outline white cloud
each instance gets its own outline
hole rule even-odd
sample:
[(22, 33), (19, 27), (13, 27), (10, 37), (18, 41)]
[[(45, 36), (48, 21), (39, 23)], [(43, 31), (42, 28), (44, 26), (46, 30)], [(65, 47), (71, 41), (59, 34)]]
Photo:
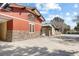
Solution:
[(48, 4), (50, 3), (46, 4), (48, 3), (38, 3), (40, 4), (36, 4), (36, 8), (43, 11), (47, 11), (51, 9), (53, 10), (58, 9), (56, 10), (61, 10), (62, 8), (58, 5), (60, 4), (52, 3)]
[(70, 17), (65, 17), (65, 20), (68, 21), (72, 20), (72, 18)]
[(65, 17), (64, 20), (65, 18), (65, 23), (69, 25), (70, 25), (71, 29), (73, 29), (76, 25), (75, 21), (74, 23), (73, 21), (73, 17)]
[(41, 4), (36, 4), (36, 8), (39, 9), (41, 9)]
[(49, 9), (56, 9), (61, 10), (61, 6), (60, 8), (59, 4), (53, 3), (49, 3), (51, 4), (46, 4), (46, 7)]
[(78, 15), (78, 13), (77, 12), (73, 12), (74, 15)]
[(58, 15), (49, 15), (47, 19), (45, 20), (53, 20), (54, 17), (58, 17), (63, 18), (62, 16)]
[(46, 6), (46, 4), (44, 3), (37, 3), (36, 6), (36, 8), (40, 10), (41, 11), (47, 11)]
[(72, 19), (70, 18), (72, 17), (65, 17), (65, 23), (69, 25), (72, 24), (70, 23)]
[(52, 18), (56, 17), (60, 17), (60, 15), (50, 15), (49, 17), (51, 18), (52, 16)]
[(74, 4), (74, 7), (77, 8), (78, 8), (78, 4)]
[(45, 14), (49, 13), (46, 11), (40, 11), (40, 13)]
[(62, 9), (59, 5), (59, 4), (54, 3), (50, 4), (44, 3), (38, 3), (40, 4), (36, 4), (36, 8), (40, 11), (40, 13), (44, 14), (49, 14), (49, 15), (47, 15), (46, 20), (52, 20), (53, 18), (58, 16), (59, 17), (61, 16), (57, 15), (50, 15), (49, 13), (48, 11), (51, 10), (61, 10)]
[(71, 14), (68, 12), (65, 14), (68, 16)]

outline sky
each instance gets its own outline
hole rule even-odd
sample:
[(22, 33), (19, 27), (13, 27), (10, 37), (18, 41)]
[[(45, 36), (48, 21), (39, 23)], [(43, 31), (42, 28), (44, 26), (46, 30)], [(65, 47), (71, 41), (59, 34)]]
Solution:
[(22, 4), (21, 2), (21, 5), (33, 7), (37, 8), (43, 16), (48, 23), (50, 20), (54, 20), (52, 19), (57, 16), (63, 19), (64, 19), (64, 21), (66, 24), (71, 26), (71, 28), (74, 28), (76, 26), (76, 22), (71, 21), (73, 20), (75, 16), (79, 15), (79, 11), (78, 13), (79, 9), (79, 3), (24, 3)]

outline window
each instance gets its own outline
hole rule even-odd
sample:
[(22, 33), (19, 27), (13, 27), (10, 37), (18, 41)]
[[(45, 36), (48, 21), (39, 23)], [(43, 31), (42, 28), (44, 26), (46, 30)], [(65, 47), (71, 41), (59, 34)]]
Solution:
[(34, 15), (29, 13), (28, 16), (28, 20), (32, 21), (36, 18), (35, 17)]
[(34, 26), (33, 24), (32, 27), (33, 29), (32, 29), (34, 33)]
[(29, 27), (30, 28), (30, 32), (32, 32), (31, 29), (31, 23)]
[(29, 26), (29, 30), (30, 32), (34, 32), (34, 24), (30, 24)]

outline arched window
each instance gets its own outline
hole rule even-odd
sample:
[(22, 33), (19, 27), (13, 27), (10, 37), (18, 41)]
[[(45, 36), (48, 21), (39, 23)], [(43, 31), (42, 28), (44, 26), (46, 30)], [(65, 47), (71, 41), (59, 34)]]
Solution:
[(28, 20), (33, 21), (35, 19), (35, 15), (34, 15), (30, 13), (28, 15)]

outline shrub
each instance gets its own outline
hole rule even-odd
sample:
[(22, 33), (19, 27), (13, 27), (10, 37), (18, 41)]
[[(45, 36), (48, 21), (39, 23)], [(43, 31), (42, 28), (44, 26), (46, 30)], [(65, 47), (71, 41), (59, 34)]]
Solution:
[(69, 31), (67, 32), (65, 33), (67, 34), (79, 34), (79, 31)]

